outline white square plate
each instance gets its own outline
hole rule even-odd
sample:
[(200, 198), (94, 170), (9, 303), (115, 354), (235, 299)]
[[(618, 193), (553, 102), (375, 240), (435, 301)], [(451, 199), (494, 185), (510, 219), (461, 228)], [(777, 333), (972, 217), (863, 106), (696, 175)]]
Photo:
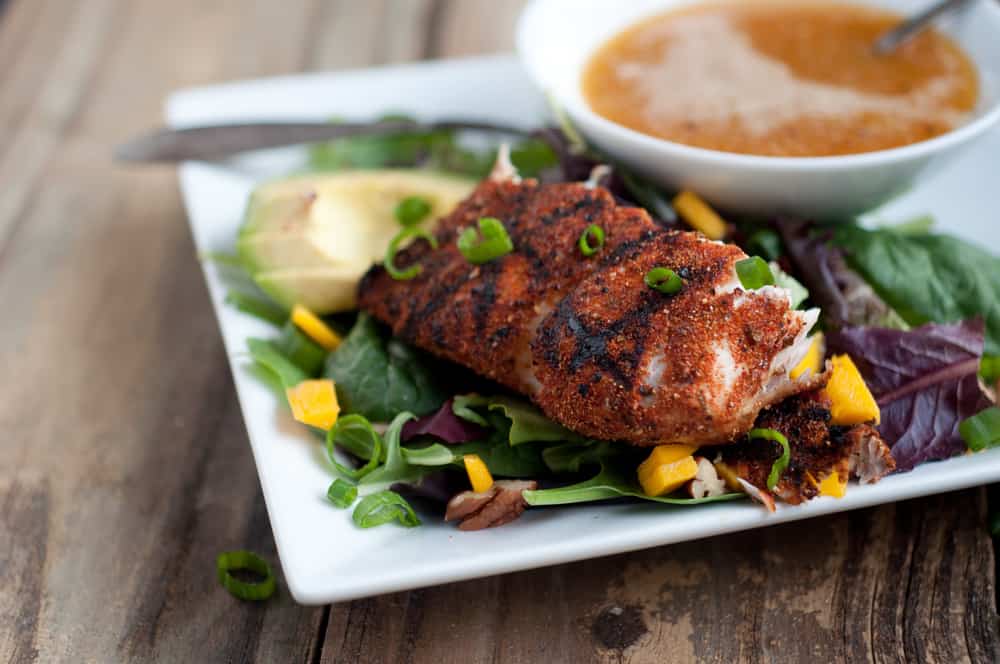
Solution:
[[(332, 478), (319, 443), (278, 406), (272, 393), (252, 376), (244, 345), (249, 336), (275, 336), (271, 327), (223, 303), (228, 288), (226, 270), (210, 262), (202, 263), (231, 365), (285, 577), (294, 598), (303, 604), (319, 604), (593, 557), (763, 526), (977, 485), (1000, 479), (1000, 449), (926, 465), (871, 486), (850, 486), (845, 499), (821, 498), (799, 507), (780, 506), (774, 515), (748, 502), (712, 504), (691, 508), (646, 504), (623, 504), (528, 510), (518, 522), (499, 529), (465, 533), (443, 523), (427, 522), (416, 530), (389, 526), (361, 531), (352, 524), (349, 510), (334, 509), (324, 497)], [(545, 104), (513, 57), (503, 56), (330, 74), (311, 75), (244, 82), (176, 92), (168, 101), (166, 113), (170, 126), (270, 119), (366, 118), (399, 110), (427, 120), (436, 116), (481, 118), (528, 127), (537, 126), (545, 119)], [(231, 251), (248, 194), (254, 182), (301, 168), (305, 154), (301, 147), (258, 152), (223, 164), (187, 163), (180, 168), (180, 182), (198, 252)], [(949, 167), (877, 214), (880, 218), (902, 220), (919, 214), (934, 213), (940, 228), (996, 248), (995, 229), (988, 228), (1000, 179), (994, 157), (1000, 153), (1000, 133), (994, 132)]]

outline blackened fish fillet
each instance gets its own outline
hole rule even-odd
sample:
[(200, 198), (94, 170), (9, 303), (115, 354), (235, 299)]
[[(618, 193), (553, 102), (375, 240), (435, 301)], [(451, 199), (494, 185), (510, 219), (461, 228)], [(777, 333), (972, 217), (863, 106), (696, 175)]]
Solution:
[[(773, 286), (750, 292), (742, 291), (733, 266), (746, 255), (736, 246), (709, 241), (695, 233), (662, 229), (642, 209), (619, 205), (608, 191), (575, 183), (545, 185), (511, 180), (486, 181), (437, 227), (438, 251), (421, 241), (397, 256), (397, 265), (422, 264), (422, 274), (410, 281), (395, 281), (379, 266), (371, 269), (360, 284), (359, 305), (390, 326), (398, 337), (437, 355), (457, 362), (532, 398), (549, 417), (584, 435), (645, 445), (675, 442), (702, 444), (729, 442), (749, 430), (761, 409), (809, 386), (810, 376), (794, 382), (786, 375), (808, 349), (806, 335), (818, 313), (791, 310), (788, 292)], [(514, 252), (484, 265), (471, 265), (456, 248), (457, 233), (486, 216), (500, 218), (514, 242)], [(658, 265), (675, 270), (685, 281), (677, 295), (665, 295), (645, 285), (644, 274)], [(593, 257), (584, 257), (577, 246), (578, 238), (590, 224), (600, 225), (606, 232), (606, 245)]]

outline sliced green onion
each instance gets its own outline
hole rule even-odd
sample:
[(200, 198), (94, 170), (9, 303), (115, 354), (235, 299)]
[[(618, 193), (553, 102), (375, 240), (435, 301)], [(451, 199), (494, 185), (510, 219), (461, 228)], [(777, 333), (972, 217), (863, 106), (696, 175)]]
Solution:
[(289, 312), (274, 302), (236, 291), (232, 291), (227, 294), (225, 302), (243, 312), (278, 326), (283, 325), (289, 318)]
[[(217, 577), (222, 586), (232, 595), (242, 600), (258, 601), (266, 599), (272, 595), (276, 588), (276, 581), (273, 573), (267, 562), (258, 555), (248, 551), (233, 551), (219, 554), (217, 558)], [(253, 572), (265, 578), (258, 582), (249, 582), (238, 580), (231, 573), (239, 570)]]
[(337, 507), (342, 508), (347, 508), (354, 502), (358, 494), (358, 490), (356, 486), (342, 479), (337, 478), (330, 485), (327, 492), (327, 497), (330, 502)]
[[(578, 245), (580, 250), (583, 255), (588, 257), (593, 255), (603, 247), (605, 242), (605, 234), (602, 228), (596, 224), (592, 224), (586, 228), (579, 238)], [(595, 246), (590, 245), (590, 237), (594, 239)]]
[(683, 281), (679, 275), (671, 269), (663, 267), (656, 267), (647, 272), (644, 279), (647, 286), (665, 294), (674, 294), (681, 290), (683, 285)]
[(282, 335), (276, 342), (277, 348), (292, 362), (310, 376), (318, 376), (325, 362), (327, 355), (327, 351), (302, 332), (290, 319), (282, 329)]
[[(358, 480), (377, 468), (381, 460), (383, 443), (381, 438), (364, 416), (357, 414), (350, 414), (338, 418), (336, 424), (327, 432), (326, 441), (326, 448), (328, 459), (336, 470), (341, 474), (351, 479)], [(335, 455), (335, 449), (338, 444), (357, 456), (368, 459), (367, 463), (362, 467), (355, 469), (348, 468), (337, 461)]]
[(418, 224), (422, 221), (430, 214), (432, 207), (426, 198), (419, 196), (410, 196), (401, 200), (395, 209), (394, 214), (397, 221), (404, 226), (410, 226)]
[(369, 528), (381, 525), (395, 520), (407, 527), (414, 527), (420, 525), (420, 520), (408, 502), (396, 492), (385, 490), (367, 496), (360, 501), (352, 514), (352, 518), (356, 525), (362, 528)]
[(437, 240), (429, 231), (416, 227), (406, 227), (390, 241), (384, 261), (384, 267), (392, 278), (398, 280), (409, 280), (414, 278), (422, 272), (422, 266), (418, 264), (412, 265), (404, 270), (397, 268), (394, 263), (396, 254), (399, 250), (402, 243), (411, 238), (422, 238), (429, 242), (432, 248), (436, 250), (438, 246)]
[(960, 423), (959, 432), (970, 450), (979, 451), (997, 445), (1000, 441), (1000, 408), (993, 406), (986, 409)]
[(747, 434), (749, 439), (765, 439), (777, 442), (782, 446), (782, 453), (777, 460), (773, 463), (767, 479), (766, 485), (768, 490), (773, 490), (790, 461), (790, 449), (789, 444), (785, 436), (776, 430), (768, 428), (754, 428)]
[(478, 220), (478, 231), (474, 228), (465, 228), (458, 237), (457, 242), (458, 248), (468, 262), (475, 264), (483, 264), (501, 257), (513, 251), (513, 243), (501, 221), (492, 217), (483, 217)]
[(753, 290), (761, 288), (768, 285), (774, 285), (775, 281), (770, 268), (765, 260), (758, 256), (749, 258), (738, 261), (735, 265), (736, 272), (744, 289), (749, 290)]

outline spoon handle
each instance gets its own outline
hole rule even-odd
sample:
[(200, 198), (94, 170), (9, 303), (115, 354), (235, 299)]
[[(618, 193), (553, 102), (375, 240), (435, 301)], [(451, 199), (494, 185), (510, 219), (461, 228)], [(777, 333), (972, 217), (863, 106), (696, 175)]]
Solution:
[(873, 47), (875, 53), (879, 55), (887, 55), (930, 25), (936, 18), (945, 13), (955, 10), (966, 4), (971, 0), (940, 0), (917, 14), (907, 19), (878, 38)]

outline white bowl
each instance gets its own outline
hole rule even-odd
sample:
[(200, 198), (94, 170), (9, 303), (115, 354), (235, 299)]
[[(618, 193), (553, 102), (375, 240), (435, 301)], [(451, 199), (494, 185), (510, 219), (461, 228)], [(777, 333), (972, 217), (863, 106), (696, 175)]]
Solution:
[[(641, 18), (699, 0), (632, 0), (623, 3), (604, 0), (533, 0), (520, 16), (517, 32), (517, 46), (520, 59), (538, 86), (560, 104), (588, 141), (610, 156), (670, 189), (690, 188), (719, 207), (751, 214), (788, 215), (833, 219), (854, 215), (876, 207), (909, 188), (917, 177), (943, 163), (1000, 120), (1000, 3), (980, 0), (941, 24), (943, 30), (957, 39), (979, 69), (981, 98), (971, 118), (959, 127), (935, 138), (893, 149), (844, 156), (822, 157), (769, 157), (738, 154), (693, 147), (648, 136), (603, 118), (589, 108), (582, 95), (580, 77), (589, 56), (607, 39)], [(866, 4), (906, 13), (915, 11), (912, 0), (866, 0)]]

